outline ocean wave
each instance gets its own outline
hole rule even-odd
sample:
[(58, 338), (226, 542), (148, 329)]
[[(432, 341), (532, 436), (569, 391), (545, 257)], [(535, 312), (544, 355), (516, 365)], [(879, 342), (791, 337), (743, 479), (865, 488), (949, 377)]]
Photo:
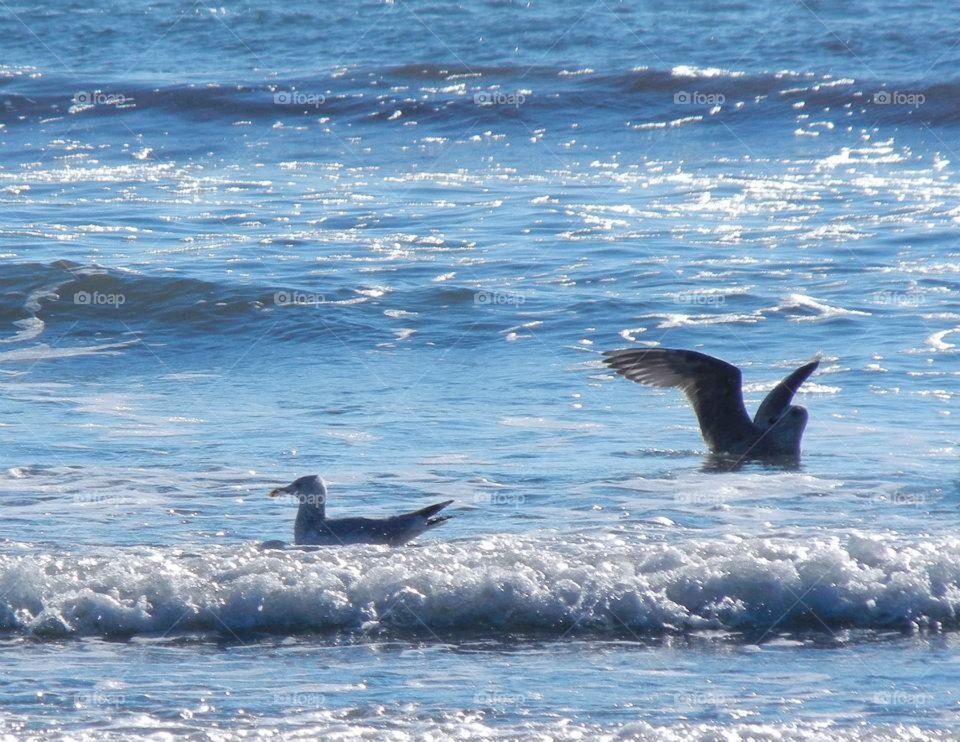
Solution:
[[(509, 722), (502, 719), (499, 707), (521, 704), (537, 694), (478, 691), (478, 705), (487, 704), (479, 712), (474, 708), (447, 710), (439, 720), (436, 714), (405, 707), (402, 713), (384, 713), (384, 707), (336, 709), (294, 708), (281, 715), (241, 715), (229, 724), (218, 723), (216, 738), (224, 742), (247, 740), (267, 730), (297, 739), (377, 740), (386, 738), (405, 741), (423, 739), (515, 741), (528, 739), (574, 742), (590, 739), (606, 742), (620, 740), (662, 742), (715, 742), (719, 740), (769, 742), (924, 742), (956, 739), (951, 730), (924, 725), (897, 723), (847, 725), (829, 720), (782, 722), (702, 722), (687, 720), (666, 724), (633, 719), (619, 725), (567, 719), (546, 721), (535, 719)], [(207, 736), (207, 729), (200, 720), (189, 718), (172, 719), (155, 714), (115, 712), (109, 732), (101, 726), (72, 731), (71, 738), (83, 742), (141, 737), (153, 730), (176, 736)], [(309, 702), (323, 696), (315, 692), (301, 693), (289, 692), (281, 695), (294, 701)], [(104, 698), (115, 696), (108, 691), (99, 693)], [(10, 724), (12, 731), (20, 731), (20, 727)], [(684, 698), (683, 692), (669, 696)], [(97, 698), (96, 690), (88, 696)]]
[[(426, 287), (394, 288), (349, 276), (321, 282), (309, 275), (301, 278), (294, 273), (273, 283), (202, 279), (167, 273), (158, 274), (63, 261), (48, 264), (11, 262), (0, 276), (0, 361), (85, 355), (84, 346), (65, 345), (56, 353), (42, 347), (56, 331), (92, 339), (113, 338), (112, 344), (96, 343), (105, 352), (148, 338), (152, 340), (176, 335), (178, 343), (221, 349), (224, 336), (249, 336), (257, 342), (303, 342), (335, 335), (378, 345), (419, 337), (425, 342), (440, 342), (452, 331), (462, 336), (469, 330), (497, 333), (535, 298), (511, 291), (498, 290), (498, 282), (472, 286), (454, 281), (456, 272), (438, 274)], [(450, 308), (439, 321), (426, 315), (440, 307)], [(462, 346), (483, 341), (476, 333), (461, 338)], [(468, 284), (478, 284), (477, 278), (468, 275)], [(38, 353), (28, 350), (32, 342)]]
[(756, 114), (795, 117), (808, 111), (835, 112), (840, 118), (848, 108), (868, 113), (873, 123), (897, 122), (951, 125), (960, 122), (960, 80), (914, 81), (872, 81), (788, 71), (758, 73), (710, 68), (675, 67), (583, 71), (577, 75), (560, 66), (469, 66), (440, 64), (413, 64), (378, 68), (357, 67), (322, 75), (260, 80), (209, 81), (174, 84), (163, 81), (117, 79), (95, 83), (88, 79), (42, 75), (16, 81), (16, 88), (0, 93), (0, 121), (11, 126), (60, 116), (78, 119), (137, 114), (146, 110), (188, 120), (275, 121), (278, 116), (337, 117), (388, 125), (413, 119), (443, 121), (523, 119), (530, 117), (540, 120), (548, 110), (636, 112), (639, 102), (655, 116), (648, 121), (630, 121), (635, 128), (653, 127), (657, 122), (691, 118), (708, 111), (738, 113), (746, 108)]
[[(153, 275), (62, 261), (49, 264), (7, 264), (0, 279), (0, 329), (8, 323), (12, 330), (0, 342), (15, 347), (5, 348), (1, 358), (14, 359), (22, 355), (24, 342), (40, 340), (49, 326), (83, 327), (85, 335), (111, 331), (123, 336), (122, 344), (132, 343), (129, 334), (148, 331), (152, 334), (191, 330), (191, 337), (202, 340), (204, 332), (211, 333), (210, 341), (216, 343), (216, 336), (257, 331), (263, 319), (269, 320), (273, 338), (295, 337), (301, 339), (339, 329), (363, 333), (371, 331), (368, 325), (344, 314), (347, 308), (379, 298), (362, 286), (351, 288), (341, 286), (327, 290), (281, 283), (274, 286), (221, 283), (180, 276)], [(383, 310), (370, 310), (373, 317)]]
[(95, 553), (35, 552), (10, 546), (0, 558), (0, 629), (37, 637), (158, 635), (162, 634), (328, 633), (444, 636), (485, 632), (503, 636), (528, 632), (554, 637), (586, 635), (637, 637), (672, 632), (725, 631), (758, 634), (796, 630), (864, 629), (937, 630), (957, 628), (960, 605), (960, 538), (909, 538), (852, 531), (843, 535), (800, 538), (727, 538), (667, 544), (614, 537), (498, 536), (475, 541), (435, 543), (395, 550), (377, 547), (261, 552), (255, 545), (206, 547), (203, 554), (168, 548), (105, 549)]

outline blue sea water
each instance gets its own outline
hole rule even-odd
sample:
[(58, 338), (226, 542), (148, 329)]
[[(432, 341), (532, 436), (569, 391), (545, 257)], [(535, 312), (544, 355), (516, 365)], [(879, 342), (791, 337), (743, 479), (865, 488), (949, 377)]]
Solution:
[[(4, 516), (0, 533), (0, 729), (12, 738), (253, 737), (368, 739), (919, 739), (960, 734), (960, 474), (956, 425), (960, 337), (960, 178), (958, 172), (960, 9), (935, 3), (594, 2), (292, 2), (131, 3), (0, 3), (0, 497)], [(600, 351), (640, 345), (696, 348), (742, 366), (749, 409), (788, 371), (819, 352), (823, 364), (797, 397), (811, 414), (800, 467), (710, 471), (693, 414), (678, 391), (641, 388), (607, 372)], [(259, 551), (261, 540), (291, 538), (295, 504), (265, 497), (270, 488), (315, 471), (330, 481), (330, 515), (389, 514), (453, 497), (452, 520), (404, 549), (360, 546), (304, 553)]]

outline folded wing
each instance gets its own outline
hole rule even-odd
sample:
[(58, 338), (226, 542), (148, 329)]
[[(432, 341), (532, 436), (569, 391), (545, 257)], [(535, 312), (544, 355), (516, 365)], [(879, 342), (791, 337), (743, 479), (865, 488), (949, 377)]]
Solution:
[(395, 528), (392, 543), (397, 546), (414, 538), (430, 528), (437, 526), (449, 520), (450, 516), (437, 516), (437, 513), (451, 504), (454, 500), (449, 500), (412, 512), (397, 516), (391, 519)]

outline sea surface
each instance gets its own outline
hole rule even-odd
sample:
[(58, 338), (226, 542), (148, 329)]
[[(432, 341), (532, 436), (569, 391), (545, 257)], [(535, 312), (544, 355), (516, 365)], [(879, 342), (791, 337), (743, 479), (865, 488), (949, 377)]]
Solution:
[[(917, 739), (960, 735), (960, 238), (960, 7), (949, 3), (697, 1), (249, 2), (9, 2), (0, 7), (0, 733), (15, 739), (473, 739)], [(643, 388), (607, 372), (601, 351), (643, 345), (699, 349), (741, 366), (749, 410), (789, 371), (818, 354), (823, 362), (796, 398), (811, 413), (799, 467), (711, 468), (691, 410), (679, 391)], [(268, 499), (268, 490), (311, 472), (328, 479), (330, 515), (388, 515), (452, 498), (452, 520), (404, 548), (357, 546), (303, 552), (259, 550), (262, 540), (291, 538), (296, 502)]]

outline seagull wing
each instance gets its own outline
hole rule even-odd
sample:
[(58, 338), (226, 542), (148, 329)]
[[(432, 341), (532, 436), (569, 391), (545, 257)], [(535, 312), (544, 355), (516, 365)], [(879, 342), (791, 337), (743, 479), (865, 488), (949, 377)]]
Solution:
[(412, 512), (386, 518), (354, 518), (328, 519), (317, 525), (309, 534), (305, 534), (298, 544), (326, 545), (379, 544), (399, 546), (415, 538), (427, 530), (448, 520), (450, 516), (437, 516), (438, 512), (451, 504), (453, 499)]
[(770, 427), (790, 408), (793, 397), (800, 387), (819, 365), (820, 361), (817, 359), (802, 366), (791, 373), (769, 392), (759, 407), (753, 421), (759, 428), (766, 429)]
[(605, 362), (624, 377), (641, 384), (657, 387), (674, 387), (682, 390), (694, 408), (704, 440), (713, 450), (731, 450), (741, 441), (757, 432), (746, 411), (743, 400), (740, 369), (721, 360), (695, 351), (659, 348), (612, 350), (605, 352)]

